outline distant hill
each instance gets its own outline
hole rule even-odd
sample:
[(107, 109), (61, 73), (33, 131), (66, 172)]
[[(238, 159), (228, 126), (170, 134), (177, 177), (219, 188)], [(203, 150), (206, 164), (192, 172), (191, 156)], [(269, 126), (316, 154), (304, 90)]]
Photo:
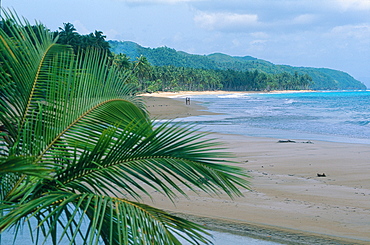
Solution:
[(347, 90), (356, 89), (366, 89), (365, 85), (348, 74), (344, 72), (336, 70), (324, 68), (296, 67), (285, 65), (276, 65), (270, 62), (249, 56), (240, 57), (236, 56), (231, 56), (220, 53), (216, 53), (208, 55), (196, 55), (166, 47), (152, 48), (146, 48), (141, 46), (136, 43), (127, 41), (109, 41), (112, 52), (117, 54), (121, 53), (125, 54), (133, 60), (142, 55), (146, 57), (151, 64), (157, 66), (169, 66), (184, 67), (219, 70), (220, 69), (225, 70), (230, 69), (240, 71), (247, 71), (256, 70), (272, 74), (277, 74), (287, 72), (292, 74), (296, 72), (300, 74), (307, 74), (314, 79), (310, 89), (321, 90), (330, 89), (334, 90), (339, 89)]

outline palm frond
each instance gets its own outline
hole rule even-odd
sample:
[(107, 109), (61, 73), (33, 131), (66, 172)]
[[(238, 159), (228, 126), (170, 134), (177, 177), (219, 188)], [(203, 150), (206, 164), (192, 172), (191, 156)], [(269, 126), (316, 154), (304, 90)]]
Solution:
[(177, 194), (186, 195), (185, 187), (193, 191), (204, 191), (210, 194), (226, 193), (232, 198), (243, 194), (238, 188), (248, 188), (247, 175), (243, 169), (232, 165), (229, 157), (217, 142), (196, 131), (193, 125), (184, 126), (170, 123), (153, 124), (142, 102), (135, 96), (126, 81), (131, 72), (120, 72), (118, 68), (109, 64), (106, 53), (93, 48), (75, 55), (70, 47), (57, 44), (51, 33), (41, 25), (32, 26), (25, 20), (21, 20), (15, 13), (4, 11), (6, 27), (0, 30), (0, 179), (2, 187), (0, 191), (0, 210), (4, 215), (0, 220), (0, 232), (12, 227), (19, 228), (24, 224), (33, 227), (29, 219), (34, 218), (38, 221), (36, 240), (43, 239), (41, 234), (55, 244), (65, 238), (74, 245), (78, 236), (86, 244), (96, 244), (101, 241), (106, 244), (180, 244), (175, 236), (185, 236), (191, 243), (208, 242), (201, 227), (138, 202), (143, 194), (150, 196), (152, 189), (161, 192), (172, 200)]
[(22, 157), (11, 157), (0, 163), (0, 175), (11, 173), (24, 174), (32, 176), (36, 176), (42, 178), (51, 178), (49, 174), (53, 171), (47, 166), (37, 165), (32, 164), (32, 158)]
[[(178, 240), (179, 237), (186, 239), (192, 244), (198, 244), (198, 242), (211, 243), (204, 235), (209, 235), (201, 226), (190, 222), (144, 204), (133, 202), (123, 199), (109, 197), (91, 194), (75, 194), (63, 192), (51, 192), (37, 199), (24, 203), (16, 208), (12, 206), (0, 221), (0, 230), (4, 230), (14, 224), (14, 220), (19, 221), (29, 222), (31, 218), (36, 218), (38, 222), (38, 228), (43, 234), (43, 239), (47, 240), (50, 238), (58, 243), (67, 236), (72, 243), (78, 238), (84, 244), (98, 244), (98, 242), (103, 240), (106, 244), (164, 244), (168, 245), (173, 244), (181, 244)], [(56, 229), (60, 229), (59, 233)]]
[[(36, 24), (37, 30), (31, 30), (31, 25), (25, 20), (21, 20), (15, 13), (4, 11), (5, 19), (13, 20), (9, 22), (3, 21), (7, 28), (0, 29), (1, 56), (0, 61), (3, 66), (2, 72), (0, 72), (1, 90), (2, 101), (0, 106), (1, 114), (0, 119), (7, 129), (14, 143), (26, 122), (26, 118), (35, 108), (42, 97), (42, 86), (38, 82), (45, 72), (47, 72), (49, 62), (55, 54), (67, 48), (56, 44), (52, 37), (51, 33), (43, 29), (44, 27)], [(3, 30), (6, 29), (8, 33)]]
[(169, 126), (165, 124), (158, 127), (149, 134), (145, 129), (138, 131), (135, 124), (124, 129), (111, 128), (104, 131), (100, 138), (89, 152), (84, 152), (76, 162), (59, 173), (55, 178), (67, 188), (76, 188), (80, 191), (87, 186), (102, 194), (109, 194), (104, 190), (111, 190), (111, 194), (130, 195), (135, 198), (141, 198), (137, 191), (150, 196), (145, 187), (146, 186), (163, 193), (172, 198), (176, 196), (175, 191), (184, 195), (185, 193), (180, 185), (184, 185), (194, 191), (198, 188), (209, 193), (219, 194), (221, 189), (231, 197), (243, 195), (236, 186), (248, 188), (248, 182), (244, 177), (248, 176), (244, 170), (239, 167), (234, 167), (224, 158), (229, 155), (220, 151), (213, 139), (202, 139), (205, 134), (194, 132), (190, 127)]

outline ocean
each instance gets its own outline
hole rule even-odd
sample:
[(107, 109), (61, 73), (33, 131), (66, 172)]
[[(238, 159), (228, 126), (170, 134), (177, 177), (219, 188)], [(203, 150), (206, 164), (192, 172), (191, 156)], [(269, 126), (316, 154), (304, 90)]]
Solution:
[[(228, 233), (219, 232), (211, 231), (213, 237), (212, 242), (216, 245), (278, 245), (282, 243), (279, 243), (257, 239), (245, 236), (241, 236)], [(33, 244), (27, 230), (26, 232), (18, 234), (15, 244), (22, 244), (20, 245), (29, 244)], [(2, 234), (0, 244), (3, 245), (9, 245), (13, 244), (13, 237), (11, 233), (7, 232), (8, 233)], [(190, 245), (190, 243), (186, 241), (179, 237), (180, 242), (184, 245)], [(60, 244), (65, 245), (69, 244), (65, 238)], [(44, 244), (49, 245), (53, 243), (49, 240)], [(82, 240), (78, 240), (77, 244), (83, 244)], [(103, 241), (98, 244), (103, 245)]]
[[(218, 133), (237, 134), (250, 136), (267, 137), (282, 139), (314, 141), (319, 140), (338, 142), (370, 144), (370, 91), (322, 91), (318, 92), (276, 93), (227, 93), (220, 95), (192, 95), (191, 100), (196, 101), (207, 107), (207, 110), (220, 114), (214, 115), (196, 116), (178, 119), (178, 121), (196, 123), (201, 129)], [(215, 245), (231, 245), (238, 244), (261, 245), (271, 245), (280, 244), (275, 242), (260, 240), (248, 237), (212, 231)], [(28, 234), (19, 234), (18, 239), (18, 244), (31, 244)], [(11, 233), (4, 233), (2, 237), (2, 244), (11, 244)]]
[(317, 140), (336, 142), (370, 144), (370, 91), (317, 91), (313, 92), (262, 93), (227, 93), (220, 95), (192, 95), (191, 99), (198, 102), (207, 107), (209, 111), (219, 113), (219, 115), (212, 115), (196, 116), (178, 119), (178, 121), (195, 123), (203, 130), (214, 132), (232, 134), (238, 134), (250, 136), (267, 137), (278, 138), (283, 140), (288, 139), (293, 140), (297, 139), (310, 141)]
[[(194, 123), (203, 130), (219, 133), (234, 134), (259, 137), (269, 137), (281, 140), (323, 141), (365, 144), (370, 144), (370, 91), (317, 91), (311, 92), (255, 93), (232, 93), (205, 95), (190, 95), (191, 101), (196, 101), (207, 108), (209, 112), (220, 113), (216, 115), (203, 115), (177, 119), (177, 121)], [(243, 240), (244, 238), (230, 234), (214, 233), (215, 245), (248, 244), (279, 244), (261, 240)], [(240, 239), (237, 243), (227, 239)]]

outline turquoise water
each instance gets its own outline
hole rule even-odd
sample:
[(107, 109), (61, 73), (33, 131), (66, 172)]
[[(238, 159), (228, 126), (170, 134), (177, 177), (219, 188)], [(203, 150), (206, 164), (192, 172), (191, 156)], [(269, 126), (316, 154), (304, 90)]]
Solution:
[[(275, 94), (259, 94), (253, 93), (191, 96), (192, 100), (198, 101), (205, 105), (212, 112), (222, 113), (222, 115), (211, 115), (185, 118), (180, 121), (194, 122), (205, 129), (216, 132), (279, 138), (284, 139), (323, 140), (329, 141), (370, 144), (370, 91), (325, 91), (323, 92), (287, 93)], [(215, 245), (230, 245), (239, 244), (262, 245), (273, 245), (278, 243), (225, 233), (217, 232), (212, 232)], [(16, 244), (31, 244), (29, 236), (27, 232), (19, 235)], [(2, 245), (12, 244), (10, 233), (2, 235)]]
[(223, 115), (212, 115), (192, 117), (181, 119), (181, 121), (194, 122), (206, 130), (222, 133), (240, 134), (244, 135), (290, 139), (321, 140), (339, 142), (370, 144), (370, 91), (324, 91), (320, 92), (280, 93), (279, 94), (269, 93), (250, 93), (215, 95), (201, 95), (191, 96), (192, 99), (200, 102), (207, 107), (209, 111), (220, 113)]
[[(245, 236), (241, 236), (228, 233), (219, 232), (211, 231), (213, 237), (212, 241), (214, 245), (278, 245), (282, 243), (277, 243), (269, 241), (261, 240)], [(18, 234), (16, 241), (14, 244), (19, 245), (29, 244), (33, 244), (27, 229), (25, 231)], [(1, 235), (0, 244), (3, 245), (9, 245), (13, 244), (13, 236), (11, 232), (8, 232)], [(68, 240), (65, 239), (58, 244), (64, 245), (65, 244), (69, 244)], [(190, 243), (184, 240), (180, 239), (181, 243), (184, 245), (190, 245)], [(82, 240), (78, 240), (77, 244), (83, 244)], [(45, 243), (47, 245), (52, 244), (50, 240)], [(102, 242), (98, 244), (104, 244)]]
[[(277, 243), (269, 241), (261, 240), (245, 236), (241, 236), (228, 233), (219, 232), (211, 231), (213, 237), (212, 241), (214, 245), (278, 245), (282, 243)], [(24, 233), (17, 234), (17, 238), (15, 243), (16, 245), (33, 244), (27, 231)], [(9, 245), (13, 244), (13, 237), (10, 233), (4, 233), (1, 237), (0, 245)], [(191, 245), (187, 241), (179, 239), (183, 245)], [(60, 244), (69, 244), (65, 238)], [(50, 240), (49, 242), (44, 243), (47, 245), (52, 244)], [(80, 244), (82, 244), (82, 240), (79, 240)], [(98, 244), (103, 244), (102, 242)]]

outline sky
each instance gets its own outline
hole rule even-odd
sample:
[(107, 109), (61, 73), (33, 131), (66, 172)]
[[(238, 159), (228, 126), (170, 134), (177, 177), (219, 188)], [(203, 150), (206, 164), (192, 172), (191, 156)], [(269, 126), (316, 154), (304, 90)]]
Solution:
[(1, 0), (2, 7), (13, 9), (32, 23), (36, 20), (54, 31), (67, 22), (72, 23), (80, 34), (87, 34), (97, 30), (102, 31), (108, 40), (133, 41), (144, 47), (154, 48), (164, 46), (189, 53), (205, 55), (213, 53), (222, 53), (234, 56), (251, 56), (278, 64), (312, 67), (324, 67), (346, 72), (370, 87), (370, 0), (103, 0)]

